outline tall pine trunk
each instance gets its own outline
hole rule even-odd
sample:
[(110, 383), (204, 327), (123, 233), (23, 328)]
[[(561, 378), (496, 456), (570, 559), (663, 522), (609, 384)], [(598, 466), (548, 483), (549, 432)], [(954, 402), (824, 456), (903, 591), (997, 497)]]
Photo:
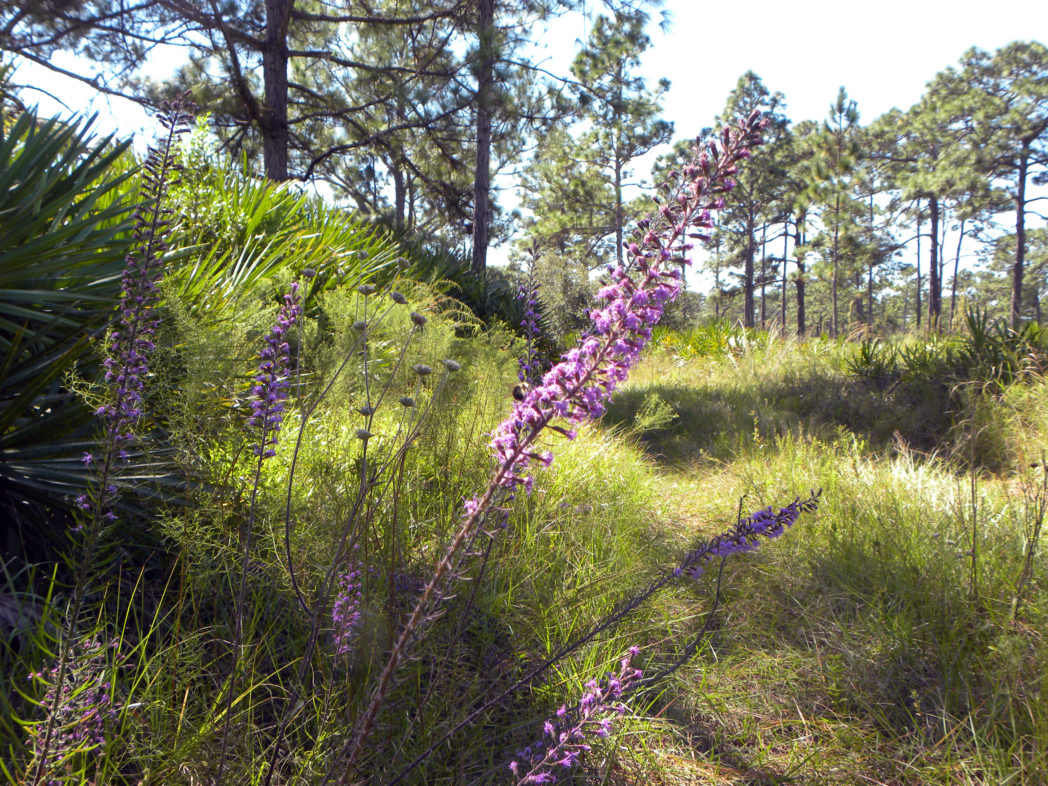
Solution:
[(922, 218), (919, 212), (919, 202), (918, 204), (917, 232), (916, 237), (917, 244), (916, 265), (916, 285), (915, 308), (917, 330), (920, 330), (922, 318), (921, 293), (921, 236)]
[(262, 63), (265, 103), (262, 109), (260, 128), (262, 137), (263, 161), (266, 177), (275, 181), (284, 181), (288, 179), (288, 152), (289, 134), (288, 111), (288, 72), (289, 52), (287, 44), (287, 34), (293, 0), (265, 0), (266, 22), (265, 45), (262, 51)]
[(474, 198), (472, 272), (480, 277), (486, 272), (486, 258), (489, 239), (490, 163), (491, 131), (494, 91), (493, 77), (495, 58), (495, 27), (494, 22), (495, 0), (479, 0), (477, 27), (479, 46), (478, 82), (476, 120), (476, 154)]
[(787, 260), (789, 233), (789, 214), (784, 221), (783, 233), (784, 247), (783, 245), (782, 266), (781, 303), (781, 313), (780, 318), (783, 335), (785, 335), (787, 323)]
[(930, 222), (929, 279), (928, 308), (928, 328), (933, 331), (938, 329), (941, 312), (941, 285), (939, 273), (939, 229), (940, 207), (937, 196), (931, 195), (929, 199)]
[(744, 265), (744, 280), (743, 284), (744, 292), (744, 327), (754, 328), (754, 261), (756, 250), (754, 237), (755, 229), (755, 217), (751, 214), (747, 221), (747, 236)]
[(832, 255), (832, 280), (831, 284), (832, 294), (832, 338), (838, 337), (839, 323), (838, 289), (839, 269), (839, 226), (840, 204), (840, 196), (838, 193), (835, 198)]
[(795, 254), (798, 256), (796, 262), (798, 270), (796, 285), (797, 285), (797, 316), (798, 336), (802, 338), (806, 335), (805, 271), (805, 267), (800, 254), (796, 252), (803, 244), (804, 240), (799, 227), (795, 237)]
[(764, 223), (762, 230), (761, 253), (760, 292), (760, 325), (763, 330), (766, 324), (766, 279), (767, 273), (766, 268), (767, 256), (766, 252), (767, 232), (767, 223)]
[(1010, 308), (1010, 325), (1015, 331), (1020, 327), (1025, 253), (1025, 210), (1026, 200), (1025, 195), (1030, 153), (1028, 140), (1023, 140), (1023, 145), (1019, 160), (1018, 176), (1016, 198), (1016, 248), (1015, 259), (1012, 270), (1012, 286)]
[(951, 286), (950, 325), (951, 329), (953, 328), (956, 303), (958, 276), (959, 274), (959, 261), (961, 254), (962, 243), (965, 232), (965, 227), (966, 219), (961, 219), (960, 223), (958, 240)]

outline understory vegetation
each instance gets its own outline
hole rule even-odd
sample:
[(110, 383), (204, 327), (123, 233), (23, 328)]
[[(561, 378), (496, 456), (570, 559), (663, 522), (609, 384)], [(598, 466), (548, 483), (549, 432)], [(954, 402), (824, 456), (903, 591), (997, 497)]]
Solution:
[(0, 593), (0, 771), (10, 783), (172, 784), (457, 783), (1043, 783), (1048, 767), (1048, 590), (1041, 534), (1047, 504), (1048, 340), (1034, 325), (1018, 332), (974, 310), (960, 332), (865, 340), (793, 337), (718, 323), (651, 329), (681, 287), (676, 263), (690, 232), (707, 232), (728, 178), (761, 140), (759, 112), (732, 126), (682, 170), (683, 182), (627, 241), (625, 267), (607, 274), (588, 330), (573, 349), (552, 338), (533, 287), (520, 294), (498, 273), (477, 279), (453, 252), (410, 242), (305, 195), (249, 177), (226, 159), (209, 160), (180, 103), (164, 109), (165, 135), (141, 165), (124, 146), (90, 139), (84, 126), (23, 116), (7, 126), (0, 150), (0, 342), (0, 504), (6, 527)]

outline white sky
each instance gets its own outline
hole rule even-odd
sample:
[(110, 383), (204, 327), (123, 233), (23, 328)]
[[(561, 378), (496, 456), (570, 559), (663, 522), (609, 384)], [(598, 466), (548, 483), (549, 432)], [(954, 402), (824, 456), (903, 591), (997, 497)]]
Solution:
[[(1043, 0), (997, 0), (988, 3), (969, 0), (883, 0), (877, 4), (847, 0), (746, 0), (732, 4), (699, 2), (695, 0), (665, 0), (671, 24), (667, 33), (652, 25), (650, 32), (653, 44), (644, 57), (643, 73), (651, 83), (662, 76), (671, 80), (671, 88), (664, 101), (664, 117), (675, 123), (675, 138), (693, 136), (719, 112), (740, 75), (750, 69), (758, 74), (769, 89), (785, 94), (787, 115), (795, 122), (804, 119), (823, 120), (841, 85), (857, 103), (864, 124), (896, 105), (905, 110), (919, 99), (926, 83), (947, 66), (957, 64), (964, 51), (973, 46), (992, 51), (1014, 40), (1048, 41), (1048, 4)], [(46, 71), (22, 69), (15, 81), (39, 84), (62, 98), (74, 110), (100, 112), (100, 129), (119, 127), (122, 134), (143, 130), (149, 122), (136, 106), (129, 111), (125, 102), (94, 96), (84, 85), (65, 86)], [(578, 40), (584, 40), (590, 27), (582, 15), (575, 14), (556, 20), (538, 43), (547, 52), (547, 69), (566, 75)], [(493, 260), (505, 258), (505, 249), (493, 249)], [(647, 175), (647, 162), (639, 164), (635, 175)], [(53, 104), (41, 98), (42, 109), (55, 112)], [(70, 57), (63, 65), (74, 69), (78, 63)], [(512, 207), (512, 194), (503, 194)], [(592, 9), (598, 0), (587, 0)]]

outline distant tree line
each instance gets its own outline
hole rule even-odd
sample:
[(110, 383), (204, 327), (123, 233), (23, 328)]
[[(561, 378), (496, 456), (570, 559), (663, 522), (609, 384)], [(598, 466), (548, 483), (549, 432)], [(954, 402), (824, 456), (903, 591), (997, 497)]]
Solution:
[[(469, 238), (474, 273), (486, 271), (488, 245), (517, 233), (516, 256), (535, 265), (544, 300), (564, 331), (573, 328), (590, 292), (592, 273), (605, 263), (621, 263), (624, 229), (651, 207), (650, 197), (638, 194), (637, 159), (671, 140), (674, 127), (659, 116), (668, 80), (650, 86), (636, 72), (650, 41), (646, 31), (653, 2), (605, 0), (566, 76), (550, 75), (527, 58), (527, 45), (539, 22), (583, 6), (576, 0), (355, 0), (336, 4), (312, 0), (154, 0), (36, 0), (15, 4), (0, 1), (0, 49), (87, 83), (93, 89), (149, 104), (186, 90), (211, 114), (223, 144), (248, 156), (268, 179), (326, 182), (337, 198), (403, 232), (454, 246)], [(1011, 325), (1042, 318), (1041, 297), (1047, 270), (1042, 186), (1048, 181), (1048, 51), (1038, 42), (1016, 42), (991, 54), (974, 48), (932, 80), (917, 105), (860, 125), (858, 108), (842, 87), (823, 123), (789, 121), (784, 94), (770, 91), (752, 71), (741, 76), (715, 126), (758, 109), (770, 118), (766, 143), (743, 170), (701, 264), (711, 283), (708, 296), (692, 294), (682, 316), (700, 312), (717, 319), (842, 335), (856, 328), (948, 327), (964, 305), (979, 305), (1007, 317)], [(161, 46), (181, 46), (187, 57), (178, 72), (162, 83), (146, 76), (149, 53)], [(523, 216), (506, 214), (491, 183), (497, 172), (520, 171)], [(689, 152), (686, 139), (657, 161), (651, 179), (661, 183)], [(74, 50), (94, 71), (64, 69), (54, 55)], [(985, 263), (978, 269), (961, 263), (975, 248)]]

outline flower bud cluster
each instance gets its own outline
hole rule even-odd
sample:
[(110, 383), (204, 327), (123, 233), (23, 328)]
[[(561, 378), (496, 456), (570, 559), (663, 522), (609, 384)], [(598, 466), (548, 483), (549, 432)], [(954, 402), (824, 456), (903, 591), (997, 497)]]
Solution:
[(301, 316), (299, 286), (297, 282), (293, 282), (279, 313), (277, 321), (266, 338), (264, 347), (260, 354), (260, 363), (252, 390), (251, 413), (247, 426), (257, 434), (257, 441), (253, 448), (255, 455), (263, 458), (275, 455), (274, 448), (282, 421), (285, 401), (289, 384), (288, 373), (290, 358), (290, 349), (286, 339), (288, 331)]
[(518, 784), (551, 783), (556, 781), (555, 771), (571, 769), (579, 763), (581, 757), (592, 749), (586, 740), (591, 737), (606, 738), (611, 733), (613, 717), (626, 713), (627, 707), (621, 701), (623, 695), (635, 681), (642, 678), (643, 672), (631, 666), (632, 659), (639, 651), (637, 647), (631, 647), (627, 655), (621, 659), (619, 672), (600, 681), (590, 681), (577, 706), (571, 709), (563, 705), (553, 718), (544, 722), (544, 740), (518, 752), (518, 759), (508, 765)]

